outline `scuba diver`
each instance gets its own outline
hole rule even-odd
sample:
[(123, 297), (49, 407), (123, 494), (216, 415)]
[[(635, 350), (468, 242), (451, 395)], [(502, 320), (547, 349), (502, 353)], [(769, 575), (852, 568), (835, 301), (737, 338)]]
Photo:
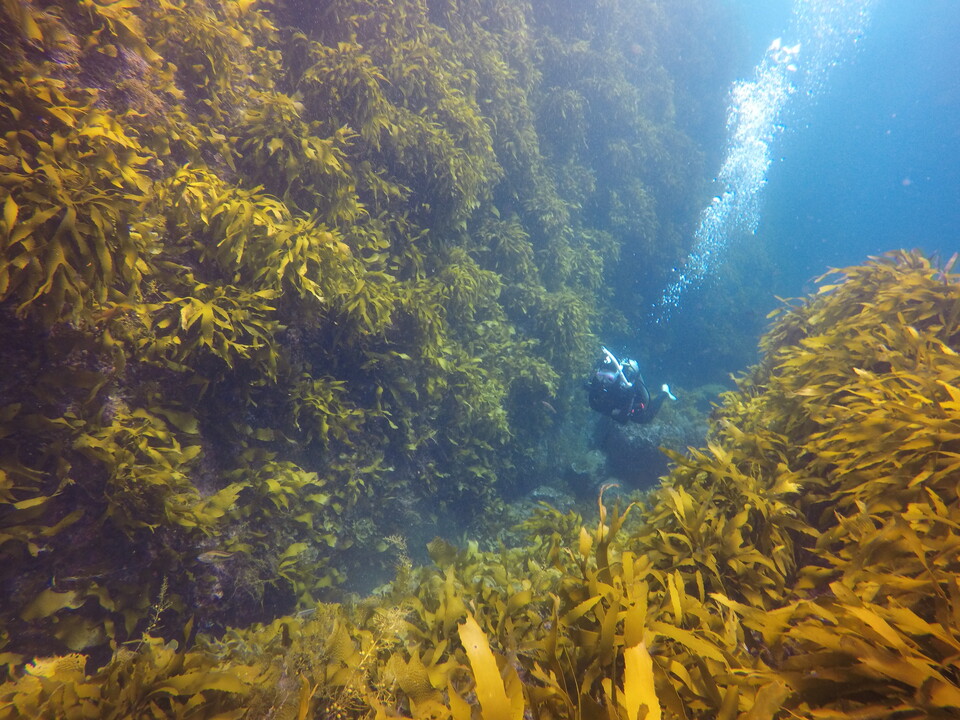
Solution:
[(638, 364), (635, 360), (624, 358), (621, 362), (607, 348), (602, 347), (604, 357), (599, 361), (592, 378), (586, 383), (590, 406), (595, 410), (610, 417), (617, 422), (623, 424), (629, 421), (644, 424), (652, 421), (666, 399), (676, 400), (668, 385), (663, 384), (657, 396), (652, 398), (641, 376)]

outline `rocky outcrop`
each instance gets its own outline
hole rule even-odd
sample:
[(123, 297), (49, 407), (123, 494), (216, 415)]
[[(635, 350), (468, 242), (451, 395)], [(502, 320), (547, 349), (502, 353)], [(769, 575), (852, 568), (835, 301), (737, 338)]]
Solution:
[(708, 417), (712, 403), (724, 388), (712, 385), (685, 392), (675, 389), (678, 399), (675, 403), (668, 400), (652, 423), (642, 425), (630, 423), (623, 426), (605, 417), (599, 418), (595, 430), (595, 443), (606, 455), (605, 476), (601, 482), (617, 481), (626, 489), (648, 489), (654, 487), (661, 476), (667, 473), (669, 460), (660, 448), (683, 452), (690, 446), (699, 447), (705, 445)]

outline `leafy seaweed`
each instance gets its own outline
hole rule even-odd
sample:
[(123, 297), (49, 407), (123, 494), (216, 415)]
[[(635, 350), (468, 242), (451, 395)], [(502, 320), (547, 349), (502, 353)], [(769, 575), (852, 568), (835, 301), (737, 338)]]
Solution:
[[(627, 73), (619, 40), (586, 52), (586, 37), (603, 37), (592, 20), (577, 30), (559, 27), (546, 3), (203, 0), (44, 2), (6, 0), (0, 10), (0, 313), (3, 403), (0, 412), (0, 642), (10, 674), (0, 714), (231, 715), (250, 707), (296, 715), (405, 711), (466, 716), (478, 681), (458, 638), (468, 605), (489, 648), (482, 685), (496, 688), (492, 656), (514, 715), (520, 705), (546, 715), (598, 712), (601, 703), (652, 713), (644, 646), (655, 660), (662, 649), (637, 634), (641, 581), (668, 595), (671, 615), (710, 621), (676, 572), (654, 574), (646, 555), (621, 558), (614, 514), (597, 531), (534, 541), (538, 553), (450, 553), (441, 574), (422, 571), (423, 589), (393, 588), (399, 605), (308, 618), (351, 568), (392, 562), (382, 538), (439, 512), (468, 508), (479, 526), (500, 510), (503, 490), (555, 469), (537, 458), (558, 412), (598, 333), (625, 297), (608, 283), (623, 249), (636, 242), (666, 258), (678, 248), (665, 223), (675, 209), (654, 178), (673, 188), (683, 185), (680, 167), (695, 168), (662, 91), (662, 59), (651, 49), (648, 75)], [(726, 529), (728, 544), (716, 561), (715, 576), (757, 579), (767, 595), (786, 585), (753, 554), (736, 566), (740, 536)], [(265, 625), (232, 633), (215, 649), (194, 649), (195, 634), (255, 622)], [(624, 7), (611, 16), (653, 39), (659, 20)], [(616, 182), (626, 188), (615, 203), (597, 168), (618, 156)], [(669, 634), (669, 647), (707, 642), (692, 623)], [(545, 77), (544, 50), (578, 71), (565, 78)], [(788, 562), (778, 534), (756, 553)], [(716, 689), (685, 665), (699, 692), (716, 706)], [(658, 694), (673, 669), (651, 666)], [(624, 206), (642, 200), (643, 213), (620, 221)], [(606, 131), (613, 140), (597, 152), (590, 144)], [(779, 505), (770, 526), (787, 521), (791, 513)], [(553, 619), (553, 635), (537, 637), (545, 617)], [(762, 537), (759, 509), (747, 518)], [(628, 642), (617, 623), (632, 617)], [(605, 116), (623, 128), (592, 126)]]

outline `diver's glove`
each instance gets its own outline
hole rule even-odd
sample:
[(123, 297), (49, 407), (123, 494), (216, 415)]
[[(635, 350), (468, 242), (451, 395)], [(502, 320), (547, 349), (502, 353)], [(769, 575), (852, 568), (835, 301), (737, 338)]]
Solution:
[(672, 394), (668, 384), (662, 384), (661, 389), (671, 400), (676, 401), (677, 397)]
[(633, 387), (633, 383), (628, 381), (623, 371), (623, 366), (613, 353), (609, 351), (606, 347), (600, 346), (606, 358), (607, 362), (610, 362), (614, 367), (620, 380), (621, 384), (624, 388), (629, 388)]

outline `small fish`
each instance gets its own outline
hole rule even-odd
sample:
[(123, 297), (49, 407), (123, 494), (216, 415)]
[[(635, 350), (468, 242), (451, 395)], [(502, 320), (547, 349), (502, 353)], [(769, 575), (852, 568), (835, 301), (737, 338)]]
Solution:
[(558, 414), (557, 411), (549, 402), (542, 400), (541, 403), (543, 406), (553, 414)]
[(202, 553), (196, 558), (201, 562), (209, 564), (215, 564), (221, 561), (228, 559), (233, 556), (233, 552), (218, 550), (212, 550)]

